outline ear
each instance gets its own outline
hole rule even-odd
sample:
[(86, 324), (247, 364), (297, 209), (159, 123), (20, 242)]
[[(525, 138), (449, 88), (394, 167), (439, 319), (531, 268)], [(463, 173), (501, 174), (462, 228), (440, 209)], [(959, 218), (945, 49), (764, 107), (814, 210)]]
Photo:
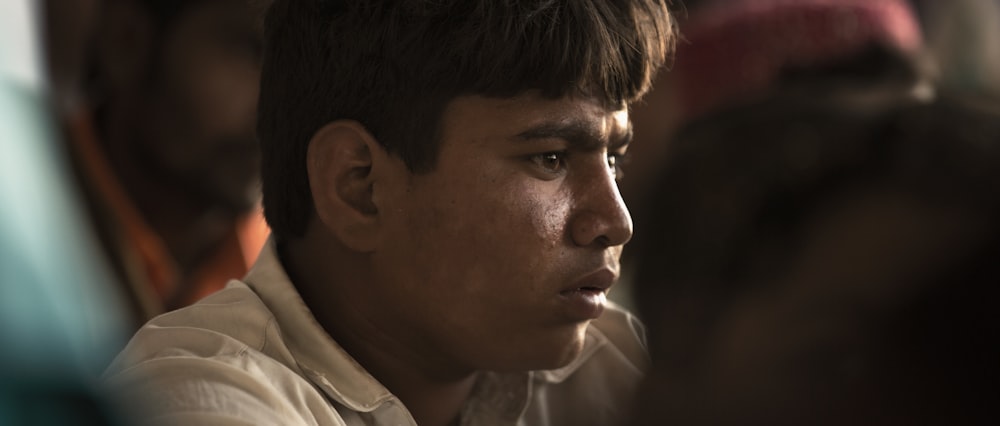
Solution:
[(126, 90), (143, 83), (148, 74), (154, 52), (154, 35), (158, 31), (151, 16), (138, 2), (131, 0), (107, 0), (103, 6), (95, 42), (96, 54), (102, 81), (111, 91)]
[(358, 122), (350, 120), (337, 120), (322, 127), (313, 137), (309, 144), (307, 155), (307, 171), (312, 195), (318, 219), (328, 231), (338, 238), (342, 244), (357, 252), (369, 252), (375, 249), (378, 238), (379, 212), (375, 202), (374, 188), (376, 163), (384, 158), (384, 150), (374, 137)]

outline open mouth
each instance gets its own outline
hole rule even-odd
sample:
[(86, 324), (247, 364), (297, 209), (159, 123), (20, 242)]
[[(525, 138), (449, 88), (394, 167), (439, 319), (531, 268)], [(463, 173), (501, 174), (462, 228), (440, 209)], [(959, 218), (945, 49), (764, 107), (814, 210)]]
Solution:
[(585, 276), (577, 280), (570, 286), (564, 287), (562, 294), (576, 293), (580, 293), (588, 295), (596, 295), (602, 293), (606, 293), (609, 288), (613, 285), (617, 278), (616, 274), (611, 269), (603, 269)]
[(594, 295), (605, 292), (605, 289), (600, 288), (595, 286), (585, 286), (577, 288), (563, 291), (564, 294), (571, 293), (582, 293)]

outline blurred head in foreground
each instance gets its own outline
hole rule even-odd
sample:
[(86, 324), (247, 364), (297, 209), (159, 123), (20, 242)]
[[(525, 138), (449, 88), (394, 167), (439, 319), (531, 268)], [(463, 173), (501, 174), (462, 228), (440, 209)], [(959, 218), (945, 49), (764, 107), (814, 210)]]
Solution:
[(107, 0), (98, 41), (98, 119), (101, 136), (106, 140), (112, 161), (123, 175), (159, 190), (158, 197), (171, 196), (195, 209), (207, 206), (232, 214), (245, 212), (259, 199), (259, 155), (254, 133), (260, 66), (261, 36), (261, 0)]
[(655, 222), (645, 229), (637, 290), (641, 311), (649, 327), (655, 370), (648, 380), (639, 424), (818, 424), (984, 424), (997, 397), (998, 320), (994, 305), (1000, 275), (1000, 120), (997, 115), (947, 98), (928, 104), (893, 104), (863, 109), (849, 100), (797, 95), (772, 98), (705, 117), (682, 130), (652, 198)]
[[(670, 138), (678, 128), (705, 115), (764, 97), (796, 80), (799, 74), (848, 62), (861, 63), (845, 73), (828, 89), (848, 92), (860, 88), (871, 92), (871, 84), (879, 84), (881, 93), (905, 93), (920, 89), (923, 85), (922, 42), (918, 21), (906, 0), (707, 0), (688, 5), (688, 16), (680, 21), (681, 40), (669, 71), (660, 73), (650, 94), (633, 109), (637, 145), (632, 149), (622, 186), (623, 197), (635, 211), (643, 209), (643, 193), (652, 186), (661, 164), (670, 154)], [(887, 56), (907, 62), (903, 67), (884, 67)], [(636, 213), (637, 230), (644, 226), (640, 212)]]
[(92, 48), (84, 58), (89, 66), (86, 78), (88, 108), (81, 108), (68, 118), (74, 158), (95, 224), (113, 266), (134, 302), (140, 322), (165, 311), (184, 306), (223, 287), (226, 280), (244, 275), (266, 238), (266, 228), (258, 210), (260, 156), (254, 133), (260, 67), (263, 0), (102, 0)]

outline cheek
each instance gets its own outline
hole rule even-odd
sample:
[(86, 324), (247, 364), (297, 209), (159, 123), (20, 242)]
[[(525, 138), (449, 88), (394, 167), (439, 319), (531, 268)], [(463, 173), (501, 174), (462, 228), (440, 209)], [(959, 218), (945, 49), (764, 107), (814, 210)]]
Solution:
[(516, 180), (503, 187), (477, 191), (484, 196), (474, 203), (476, 211), (465, 216), (466, 222), (460, 232), (478, 233), (488, 238), (493, 250), (502, 251), (506, 256), (536, 258), (559, 246), (564, 238), (570, 202), (569, 197), (553, 185), (549, 187), (526, 180)]
[(484, 187), (477, 185), (441, 189), (437, 193), (443, 195), (426, 201), (422, 214), (413, 215), (407, 227), (416, 247), (421, 248), (424, 265), (446, 264), (435, 273), (464, 276), (454, 278), (478, 282), (515, 279), (530, 281), (531, 277), (541, 275), (560, 255), (561, 246), (564, 239), (569, 207), (568, 198), (559, 191), (518, 184), (517, 180), (508, 178), (512, 183), (499, 187), (495, 184)]
[(544, 199), (538, 201), (536, 207), (541, 213), (536, 219), (539, 234), (550, 246), (555, 247), (561, 245), (568, 237), (568, 227), (571, 205), (571, 200), (569, 196), (563, 192), (559, 192), (552, 194), (543, 194)]

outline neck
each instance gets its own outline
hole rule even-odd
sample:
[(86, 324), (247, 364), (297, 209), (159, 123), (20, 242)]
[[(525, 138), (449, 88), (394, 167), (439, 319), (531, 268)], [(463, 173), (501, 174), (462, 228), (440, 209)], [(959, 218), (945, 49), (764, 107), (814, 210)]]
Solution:
[(307, 236), (284, 245), (283, 260), (285, 268), (320, 325), (370, 374), (401, 400), (419, 425), (444, 426), (458, 424), (461, 410), (471, 394), (477, 375), (473, 369), (456, 368), (457, 363), (448, 362), (448, 357), (425, 345), (417, 345), (413, 336), (384, 310), (367, 289), (372, 287), (367, 254), (352, 252), (336, 242), (329, 235), (317, 237), (313, 225)]

